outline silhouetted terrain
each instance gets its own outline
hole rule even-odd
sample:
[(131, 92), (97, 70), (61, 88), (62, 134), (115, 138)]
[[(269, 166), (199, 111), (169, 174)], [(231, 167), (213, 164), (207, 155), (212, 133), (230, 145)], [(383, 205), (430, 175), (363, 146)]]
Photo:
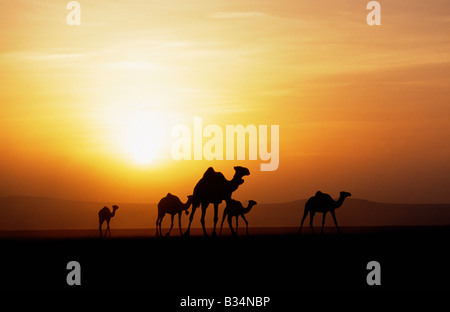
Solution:
[[(143, 204), (86, 202), (32, 197), (5, 197), (0, 199), (0, 230), (15, 230), (98, 229), (98, 211), (104, 206), (110, 207), (114, 204), (121, 206), (116, 216), (111, 222), (112, 232), (116, 229), (136, 229), (155, 228), (157, 213), (156, 203)], [(359, 199), (349, 198), (342, 207), (336, 210), (336, 215), (340, 226), (403, 226), (426, 225), (450, 225), (450, 204), (396, 204), (378, 203)], [(250, 227), (299, 227), (306, 199), (285, 203), (260, 203), (246, 216)], [(213, 216), (212, 210), (207, 212), (206, 219), (206, 225), (211, 228)], [(182, 215), (182, 228), (186, 229), (188, 222), (188, 216)], [(200, 216), (196, 215), (193, 222), (193, 227), (200, 227)], [(161, 225), (167, 229), (170, 225), (170, 218), (166, 218)], [(221, 216), (226, 203), (222, 203), (219, 207), (219, 215)], [(314, 223), (318, 227), (321, 222), (321, 216), (317, 216)], [(331, 226), (333, 221), (330, 217), (326, 222), (326, 226)]]
[[(112, 239), (88, 238), (54, 239), (30, 239), (26, 238), (0, 239), (3, 255), (0, 260), (2, 270), (2, 289), (14, 290), (119, 291), (144, 291), (150, 297), (152, 308), (157, 304), (169, 312), (179, 307), (179, 298), (188, 296), (202, 298), (216, 296), (216, 301), (224, 296), (272, 296), (274, 306), (279, 307), (285, 303), (295, 307), (301, 305), (298, 295), (308, 291), (320, 292), (329, 291), (381, 291), (426, 290), (449, 291), (450, 271), (448, 267), (450, 256), (445, 247), (450, 233), (450, 227), (412, 227), (408, 228), (382, 228), (377, 231), (353, 233), (342, 227), (343, 235), (331, 234), (321, 236), (288, 234), (274, 235), (231, 236), (212, 238), (202, 236), (202, 229), (197, 230), (199, 235), (191, 237), (114, 237), (114, 231)], [(66, 264), (70, 261), (78, 261), (81, 266), (81, 286), (67, 286), (66, 281), (67, 271)], [(381, 286), (369, 286), (366, 282), (368, 271), (366, 266), (369, 261), (378, 261), (381, 266)], [(277, 295), (282, 297), (280, 302), (276, 301)]]
[[(111, 207), (113, 203), (80, 202), (45, 198), (9, 197), (0, 199), (0, 241), (3, 256), (0, 260), (0, 267), (4, 268), (2, 275), (2, 289), (15, 290), (94, 290), (109, 291), (136, 290), (154, 294), (152, 304), (157, 304), (168, 310), (177, 310), (181, 296), (203, 297), (214, 296), (218, 300), (225, 295), (263, 296), (270, 295), (277, 308), (286, 304), (298, 307), (297, 297), (290, 294), (308, 291), (332, 291), (427, 290), (448, 291), (450, 255), (445, 247), (450, 233), (450, 205), (414, 205), (384, 204), (349, 198), (344, 206), (335, 211), (343, 234), (338, 235), (330, 218), (323, 236), (311, 234), (309, 227), (305, 227), (302, 236), (297, 235), (305, 200), (278, 204), (258, 204), (248, 215), (250, 237), (246, 236), (243, 223), (238, 237), (231, 237), (229, 228), (224, 227), (224, 237), (203, 237), (199, 219), (195, 219), (191, 238), (180, 237), (178, 233), (172, 237), (155, 237), (156, 205), (116, 203), (121, 207), (111, 222), (112, 238), (102, 239), (98, 238), (98, 210), (105, 205)], [(81, 286), (68, 286), (66, 282), (67, 271), (66, 266), (69, 261), (78, 261), (82, 268)], [(366, 266), (369, 261), (378, 261), (381, 265), (381, 286), (368, 286), (366, 282), (367, 271)], [(319, 216), (314, 224), (318, 229), (321, 224)], [(183, 230), (187, 224), (187, 218), (183, 215)], [(165, 220), (164, 228), (170, 226), (170, 220)], [(211, 234), (211, 221), (207, 230)], [(209, 213), (206, 220), (213, 219)], [(422, 224), (435, 226), (416, 226)]]

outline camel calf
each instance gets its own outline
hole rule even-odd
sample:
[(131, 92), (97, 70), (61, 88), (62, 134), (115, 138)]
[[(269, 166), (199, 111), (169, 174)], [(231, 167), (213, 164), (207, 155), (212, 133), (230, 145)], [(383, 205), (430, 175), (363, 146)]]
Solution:
[[(248, 222), (244, 215), (251, 211), (252, 207), (258, 203), (253, 200), (249, 200), (247, 208), (243, 207), (242, 202), (232, 199), (227, 201), (227, 204), (224, 210), (223, 216), (221, 224), (220, 234), (222, 234), (222, 230), (224, 221), (226, 216), (228, 216), (227, 220), (232, 233), (232, 235), (237, 235), (238, 231), (238, 221), (240, 215), (246, 224), (246, 233), (248, 236)], [(234, 232), (231, 222), (232, 221), (232, 217), (236, 217), (236, 232)]]

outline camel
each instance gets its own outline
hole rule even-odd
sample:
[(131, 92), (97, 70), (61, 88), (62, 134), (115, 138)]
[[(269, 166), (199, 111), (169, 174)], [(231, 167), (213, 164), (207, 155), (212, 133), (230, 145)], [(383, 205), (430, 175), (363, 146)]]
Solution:
[(105, 220), (107, 224), (107, 227), (105, 233), (105, 238), (108, 232), (110, 237), (111, 237), (110, 226), (109, 226), (111, 218), (115, 216), (115, 213), (118, 208), (120, 208), (116, 205), (113, 205), (112, 208), (113, 208), (113, 212), (110, 211), (108, 207), (104, 207), (100, 210), (98, 214), (99, 218), (99, 223), (100, 237), (102, 237), (102, 225)]
[(239, 166), (234, 166), (235, 173), (232, 180), (226, 180), (224, 176), (221, 172), (215, 172), (213, 168), (209, 167), (194, 188), (193, 195), (193, 200), (192, 211), (189, 220), (189, 224), (184, 236), (189, 236), (191, 224), (196, 210), (200, 205), (202, 210), (201, 221), (204, 236), (208, 236), (205, 226), (205, 216), (206, 210), (211, 202), (214, 206), (214, 224), (212, 236), (216, 236), (216, 226), (218, 219), (218, 205), (224, 200), (231, 200), (231, 195), (244, 181), (242, 177), (251, 174), (247, 168)]
[(187, 216), (189, 214), (188, 210), (192, 202), (192, 195), (187, 196), (188, 198), (187, 203), (182, 203), (178, 197), (168, 193), (166, 197), (162, 198), (158, 204), (158, 215), (156, 223), (156, 236), (162, 236), (161, 229), (161, 224), (164, 217), (166, 213), (171, 215), (171, 225), (170, 229), (166, 234), (166, 236), (170, 236), (171, 231), (173, 227), (174, 216), (178, 213), (178, 217), (179, 225), (180, 235), (182, 235), (181, 224), (181, 215), (184, 210)]
[(299, 230), (299, 234), (301, 234), (303, 223), (309, 212), (310, 216), (310, 226), (314, 235), (313, 220), (314, 215), (316, 212), (324, 214), (323, 215), (321, 234), (322, 236), (324, 227), (326, 214), (330, 212), (333, 218), (335, 225), (339, 234), (340, 232), (336, 219), (335, 214), (335, 209), (341, 207), (344, 201), (348, 197), (352, 194), (344, 191), (340, 192), (340, 196), (337, 201), (333, 200), (329, 194), (323, 193), (321, 191), (317, 191), (315, 195), (309, 199), (306, 203), (303, 217), (301, 221), (301, 225)]
[[(248, 236), (248, 222), (244, 215), (250, 212), (253, 206), (257, 204), (257, 202), (253, 200), (249, 200), (247, 208), (244, 208), (241, 202), (236, 200), (230, 199), (232, 200), (227, 201), (227, 204), (224, 210), (221, 225), (220, 234), (222, 234), (222, 229), (224, 221), (226, 216), (228, 216), (227, 220), (233, 236), (238, 234), (238, 221), (240, 215), (246, 224), (246, 233)], [(232, 217), (236, 217), (236, 232), (234, 232), (231, 221), (232, 221)]]

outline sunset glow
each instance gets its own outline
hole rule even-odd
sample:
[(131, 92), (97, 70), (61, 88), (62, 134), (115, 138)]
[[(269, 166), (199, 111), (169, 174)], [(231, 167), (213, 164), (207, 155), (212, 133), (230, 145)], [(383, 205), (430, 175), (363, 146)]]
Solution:
[[(449, 3), (445, 1), (390, 1), (382, 3), (382, 25), (368, 27), (366, 3), (358, 1), (174, 1), (169, 5), (164, 1), (81, 1), (81, 25), (67, 26), (65, 2), (44, 1), (1, 1), (2, 23), (0, 30), (0, 136), (2, 149), (0, 167), (0, 195), (28, 195), (85, 200), (140, 202), (156, 202), (169, 191), (184, 197), (189, 194), (206, 169), (211, 166), (231, 180), (234, 165), (247, 166), (252, 173), (236, 194), (238, 198), (254, 198), (259, 202), (279, 202), (305, 198), (319, 189), (335, 194), (342, 190), (350, 190), (355, 197), (388, 202), (449, 202), (449, 123), (450, 78)], [(176, 124), (192, 127), (195, 116), (225, 129), (226, 125), (279, 125), (280, 164), (274, 172), (260, 172), (261, 160), (174, 160), (170, 151), (174, 140), (170, 132)]]

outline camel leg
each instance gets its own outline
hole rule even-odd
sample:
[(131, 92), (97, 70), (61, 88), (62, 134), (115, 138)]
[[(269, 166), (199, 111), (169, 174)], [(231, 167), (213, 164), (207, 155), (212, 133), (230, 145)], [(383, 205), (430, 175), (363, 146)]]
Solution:
[(313, 221), (314, 215), (315, 213), (311, 211), (310, 214), (310, 221), (309, 223), (313, 234), (315, 234), (313, 225)]
[(239, 215), (237, 215), (236, 218), (236, 237), (238, 234), (238, 223)]
[(109, 237), (111, 237), (110, 227), (109, 222), (109, 220), (105, 221), (107, 222), (107, 226), (105, 234), (106, 237), (107, 233), (109, 233)]
[(182, 212), (179, 212), (178, 215), (178, 220), (179, 226), (180, 236), (182, 235), (181, 224), (181, 220)]
[(216, 235), (216, 225), (218, 221), (218, 204), (214, 204), (214, 223), (212, 235), (214, 238)]
[(159, 220), (159, 236), (162, 236), (162, 231), (161, 227), (162, 221), (166, 215), (167, 214), (163, 214)]
[(337, 222), (335, 215), (335, 211), (333, 210), (331, 210), (331, 214), (333, 218), (335, 225), (339, 234), (341, 233), (339, 228)]
[(102, 238), (102, 227), (103, 221), (99, 221), (99, 230), (100, 238)]
[(198, 206), (192, 205), (192, 211), (189, 217), (189, 222), (186, 232), (185, 231), (184, 236), (190, 236), (190, 230), (191, 224), (193, 220), (195, 212)]
[(299, 230), (299, 234), (298, 232), (299, 236), (301, 233), (302, 227), (305, 220), (308, 214), (308, 211), (305, 207), (303, 218), (302, 216), (301, 225)]
[(158, 233), (159, 224), (158, 226), (160, 217), (158, 215), (156, 222), (156, 236), (158, 236), (159, 232)]
[(175, 214), (171, 214), (171, 226), (169, 230), (166, 234), (166, 236), (170, 236), (171, 231), (173, 227), (174, 215)]
[(162, 222), (165, 216), (165, 214), (161, 217), (159, 225), (159, 235), (162, 236), (162, 230), (161, 225), (162, 227)]
[(246, 216), (242, 215), (241, 216), (246, 224), (246, 235), (248, 235), (248, 222), (245, 217)]
[(223, 214), (221, 225), (220, 231), (220, 235), (222, 235), (222, 230), (224, 221), (227, 215), (227, 210), (225, 207)]
[(165, 214), (161, 215), (158, 215), (158, 217), (156, 223), (156, 236), (162, 236), (161, 229), (161, 224)]
[(232, 224), (232, 217), (229, 213), (228, 215), (228, 218), (227, 219), (231, 232), (233, 236), (236, 235), (233, 229)]
[(202, 227), (204, 235), (204, 236), (208, 236), (207, 231), (206, 233), (205, 222), (205, 218), (206, 210), (208, 206), (208, 204), (203, 204), (202, 202), (201, 210), (202, 208), (201, 223)]
[(324, 212), (323, 213), (322, 226), (321, 231), (321, 235), (323, 235), (323, 231), (325, 222), (326, 215), (327, 213), (326, 211)]

